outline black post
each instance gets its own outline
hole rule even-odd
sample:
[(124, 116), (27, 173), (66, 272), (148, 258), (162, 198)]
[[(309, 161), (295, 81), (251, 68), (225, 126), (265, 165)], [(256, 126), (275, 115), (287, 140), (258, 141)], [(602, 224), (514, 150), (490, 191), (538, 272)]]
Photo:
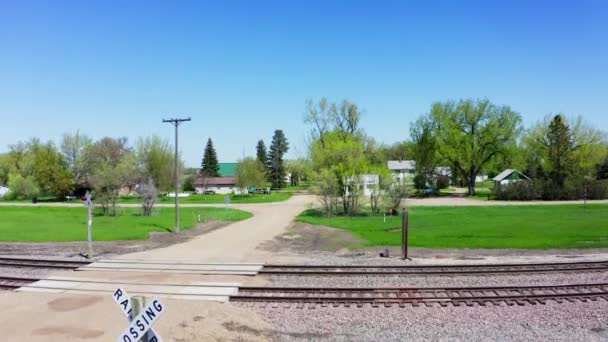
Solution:
[(404, 260), (408, 259), (408, 212), (403, 207), (402, 222), (402, 259)]

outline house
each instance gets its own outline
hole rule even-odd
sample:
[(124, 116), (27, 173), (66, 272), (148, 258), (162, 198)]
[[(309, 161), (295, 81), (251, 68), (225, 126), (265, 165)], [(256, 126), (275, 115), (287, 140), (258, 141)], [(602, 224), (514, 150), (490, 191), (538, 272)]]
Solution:
[(404, 181), (407, 183), (412, 183), (415, 175), (415, 161), (411, 160), (390, 160), (387, 162), (389, 170), (393, 176), (393, 181)]
[(497, 176), (493, 178), (493, 181), (495, 186), (500, 185), (504, 185), (515, 182), (523, 180), (529, 180), (531, 179), (519, 171), (514, 169), (506, 169), (498, 175)]
[(10, 189), (9, 188), (4, 186), (0, 186), (0, 198), (4, 197), (4, 196), (10, 192)]
[[(413, 160), (405, 160), (401, 161), (393, 160), (388, 162), (388, 170), (392, 173), (394, 181), (404, 181), (408, 184), (412, 184), (415, 176), (416, 168), (416, 162)], [(433, 179), (444, 178), (448, 183), (452, 176), (452, 173), (450, 168), (446, 166), (439, 166), (441, 167), (436, 167), (432, 175), (428, 175)]]
[(199, 175), (194, 183), (195, 187), (196, 193), (201, 194), (207, 191), (212, 192), (216, 194), (241, 194), (241, 189), (236, 186), (236, 177), (203, 177)]
[(221, 177), (235, 177), (236, 175), (236, 168), (238, 164), (239, 163), (219, 163), (219, 173)]
[(358, 176), (350, 177), (347, 180), (347, 184), (350, 185), (354, 183), (357, 184), (359, 189), (362, 190), (362, 196), (370, 196), (373, 190), (377, 188), (379, 184), (379, 174), (363, 174)]

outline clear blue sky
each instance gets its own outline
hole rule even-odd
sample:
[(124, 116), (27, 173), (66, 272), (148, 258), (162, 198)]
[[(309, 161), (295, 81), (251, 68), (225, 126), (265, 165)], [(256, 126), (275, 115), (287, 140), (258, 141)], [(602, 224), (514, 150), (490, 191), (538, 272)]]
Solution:
[(4, 1), (0, 3), (0, 153), (7, 145), (33, 136), (58, 141), (62, 133), (80, 131), (96, 138), (104, 136), (126, 136), (133, 142), (137, 136), (156, 134), (172, 139), (172, 126), (160, 123), (163, 117), (190, 116), (194, 120), (181, 126), (180, 146), (188, 166), (199, 165), (205, 140), (211, 135), (221, 161), (234, 161), (244, 154), (253, 156), (256, 141), (262, 137), (269, 144), (274, 129), (283, 128), (293, 147), (289, 157), (304, 155), (307, 129), (302, 122), (306, 99), (325, 97), (336, 101), (347, 98), (364, 108), (363, 128), (381, 142), (390, 143), (408, 138), (409, 123), (428, 110), (432, 101), (483, 96), (498, 104), (507, 104), (522, 114), (527, 125), (550, 113), (563, 112), (569, 115), (581, 115), (596, 127), (608, 131), (608, 1), (566, 1), (298, 1), (168, 1), (71, 1)]

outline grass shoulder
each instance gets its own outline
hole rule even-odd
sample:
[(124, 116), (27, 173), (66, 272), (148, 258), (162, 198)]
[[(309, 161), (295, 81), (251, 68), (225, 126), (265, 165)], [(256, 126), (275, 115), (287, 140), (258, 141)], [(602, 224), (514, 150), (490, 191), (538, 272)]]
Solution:
[[(85, 208), (61, 207), (47, 207), (43, 206), (35, 207), (6, 206), (0, 208), (0, 241), (11, 242), (50, 242), (83, 241), (87, 239), (87, 214)], [(174, 227), (175, 217), (173, 208), (154, 208), (152, 216), (141, 216), (141, 208), (117, 208), (119, 214), (115, 216), (100, 216), (97, 210), (93, 222), (93, 237), (95, 241), (148, 239), (150, 232), (171, 232)], [(203, 208), (180, 208), (180, 229), (186, 230), (192, 228), (199, 222), (199, 214), (201, 222), (213, 220), (222, 221), (237, 221), (249, 218), (253, 215), (243, 210), (209, 207)]]
[[(459, 207), (413, 207), (409, 209), (409, 244), (413, 247), (436, 248), (495, 248), (534, 249), (567, 248), (608, 248), (608, 205), (604, 204), (585, 205), (483, 206)], [(310, 209), (299, 215), (296, 221), (348, 230), (358, 237), (366, 241), (365, 246), (399, 246), (401, 242), (401, 217), (373, 216), (367, 212), (355, 217), (346, 216), (326, 217), (318, 210)]]

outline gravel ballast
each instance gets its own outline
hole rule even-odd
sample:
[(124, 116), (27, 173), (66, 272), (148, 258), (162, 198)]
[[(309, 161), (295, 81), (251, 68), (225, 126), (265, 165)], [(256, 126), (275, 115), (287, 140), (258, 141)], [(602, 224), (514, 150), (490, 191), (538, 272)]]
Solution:
[(271, 340), (282, 341), (604, 341), (608, 340), (608, 304), (605, 300), (596, 302), (556, 303), (550, 302), (545, 305), (466, 307), (406, 307), (374, 308), (367, 306), (362, 308), (350, 307), (303, 309), (262, 307), (253, 305), (252, 309), (264, 319), (272, 324), (277, 335)]

